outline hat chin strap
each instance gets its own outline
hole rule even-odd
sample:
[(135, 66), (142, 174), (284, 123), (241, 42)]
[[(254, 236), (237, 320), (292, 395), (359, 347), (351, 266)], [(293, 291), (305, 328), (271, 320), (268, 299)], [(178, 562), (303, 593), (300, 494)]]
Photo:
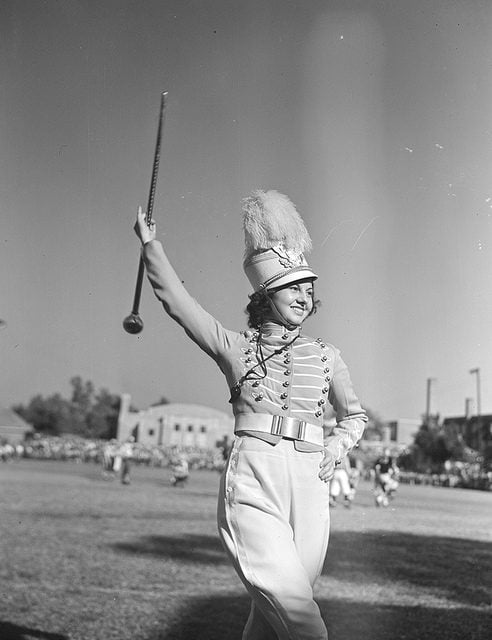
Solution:
[(275, 304), (271, 296), (267, 293), (268, 298), (270, 303), (270, 306), (277, 320), (279, 320), (287, 329), (292, 330), (299, 327), (299, 325), (294, 325), (286, 320), (281, 313)]

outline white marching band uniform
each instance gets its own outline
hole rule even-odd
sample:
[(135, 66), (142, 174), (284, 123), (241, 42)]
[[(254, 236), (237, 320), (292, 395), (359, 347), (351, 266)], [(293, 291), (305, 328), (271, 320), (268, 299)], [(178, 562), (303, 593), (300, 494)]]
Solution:
[[(150, 282), (165, 311), (182, 326), (188, 336), (217, 363), (233, 393), (231, 399), (235, 422), (235, 439), (222, 475), (218, 504), (218, 527), (220, 536), (237, 572), (252, 598), (251, 612), (242, 636), (244, 640), (290, 639), (326, 640), (327, 632), (318, 607), (313, 598), (313, 586), (322, 569), (329, 537), (329, 485), (318, 478), (321, 462), (327, 449), (338, 463), (361, 437), (367, 417), (354, 392), (347, 367), (334, 345), (302, 335), (300, 327), (290, 329), (274, 322), (267, 322), (258, 330), (234, 331), (226, 329), (189, 294), (169, 262), (159, 241), (153, 240), (144, 245), (142, 253)], [(277, 286), (306, 277), (316, 278), (301, 255), (301, 261), (286, 262), (285, 252), (274, 250), (251, 251), (244, 269), (256, 291), (270, 279)], [(323, 418), (327, 408), (336, 414), (336, 426), (324, 441)]]

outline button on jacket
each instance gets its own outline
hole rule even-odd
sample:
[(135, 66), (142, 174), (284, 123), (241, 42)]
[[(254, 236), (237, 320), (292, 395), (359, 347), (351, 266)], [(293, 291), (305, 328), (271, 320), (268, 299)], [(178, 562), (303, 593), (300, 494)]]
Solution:
[[(232, 403), (234, 415), (247, 414), (267, 414), (295, 418), (323, 428), (324, 418), (334, 416), (337, 424), (325, 440), (325, 446), (338, 461), (360, 440), (367, 418), (354, 392), (347, 368), (337, 348), (319, 339), (313, 339), (302, 335), (299, 328), (290, 331), (281, 325), (272, 322), (265, 323), (260, 332), (250, 330), (239, 332), (226, 329), (187, 292), (168, 260), (159, 241), (153, 240), (143, 246), (143, 255), (149, 280), (157, 297), (162, 303), (167, 313), (182, 326), (189, 337), (216, 362), (224, 374), (230, 389), (239, 383), (240, 393), (235, 394)], [(320, 448), (308, 442), (296, 441), (294, 446), (299, 450), (313, 451)], [(249, 434), (274, 443), (281, 437), (252, 431)]]

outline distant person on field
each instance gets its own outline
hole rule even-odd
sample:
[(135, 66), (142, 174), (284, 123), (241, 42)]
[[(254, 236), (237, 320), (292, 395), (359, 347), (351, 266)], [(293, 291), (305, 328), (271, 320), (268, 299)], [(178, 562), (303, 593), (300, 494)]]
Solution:
[(116, 441), (113, 439), (106, 443), (102, 451), (102, 474), (104, 478), (113, 479), (115, 473), (114, 466), (116, 450)]
[(131, 461), (133, 457), (133, 443), (135, 442), (135, 438), (131, 435), (121, 446), (119, 449), (118, 454), (121, 460), (121, 480), (122, 484), (130, 484), (130, 477)]
[(359, 458), (350, 454), (346, 457), (348, 457), (350, 468), (349, 475), (350, 485), (352, 490), (353, 496), (355, 496), (364, 468), (363, 464), (360, 458)]
[(350, 480), (351, 468), (348, 456), (345, 456), (342, 461), (341, 465), (335, 468), (333, 477), (330, 483), (330, 507), (337, 507), (337, 498), (341, 496), (343, 497), (343, 503), (346, 508), (350, 508), (354, 496), (354, 492), (351, 486)]
[(189, 467), (187, 459), (184, 455), (179, 455), (172, 459), (171, 463), (172, 473), (171, 482), (174, 487), (184, 487), (188, 481), (189, 475)]
[(374, 466), (375, 476), (375, 498), (376, 506), (388, 506), (390, 500), (397, 489), (399, 484), (397, 479), (398, 469), (389, 448), (385, 448), (381, 457), (377, 459)]

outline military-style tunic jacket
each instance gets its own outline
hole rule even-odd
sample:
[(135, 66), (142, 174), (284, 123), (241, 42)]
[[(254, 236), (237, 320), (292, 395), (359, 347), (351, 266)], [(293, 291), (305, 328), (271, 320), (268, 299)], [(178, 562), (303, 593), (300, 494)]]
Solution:
[[(245, 414), (267, 414), (295, 418), (317, 426), (322, 429), (326, 416), (335, 416), (336, 425), (325, 439), (325, 446), (338, 461), (354, 446), (361, 437), (367, 418), (354, 392), (347, 368), (337, 348), (320, 340), (302, 336), (299, 327), (292, 331), (276, 323), (266, 323), (259, 332), (250, 330), (239, 332), (226, 329), (187, 292), (168, 260), (159, 241), (153, 240), (143, 246), (143, 256), (151, 285), (167, 313), (182, 326), (189, 337), (216, 362), (225, 376), (229, 388), (238, 391), (232, 395), (233, 412), (236, 417)], [(253, 427), (246, 432), (274, 443), (279, 440), (280, 436), (255, 432)], [(308, 442), (295, 441), (297, 450), (316, 450), (321, 448)]]

